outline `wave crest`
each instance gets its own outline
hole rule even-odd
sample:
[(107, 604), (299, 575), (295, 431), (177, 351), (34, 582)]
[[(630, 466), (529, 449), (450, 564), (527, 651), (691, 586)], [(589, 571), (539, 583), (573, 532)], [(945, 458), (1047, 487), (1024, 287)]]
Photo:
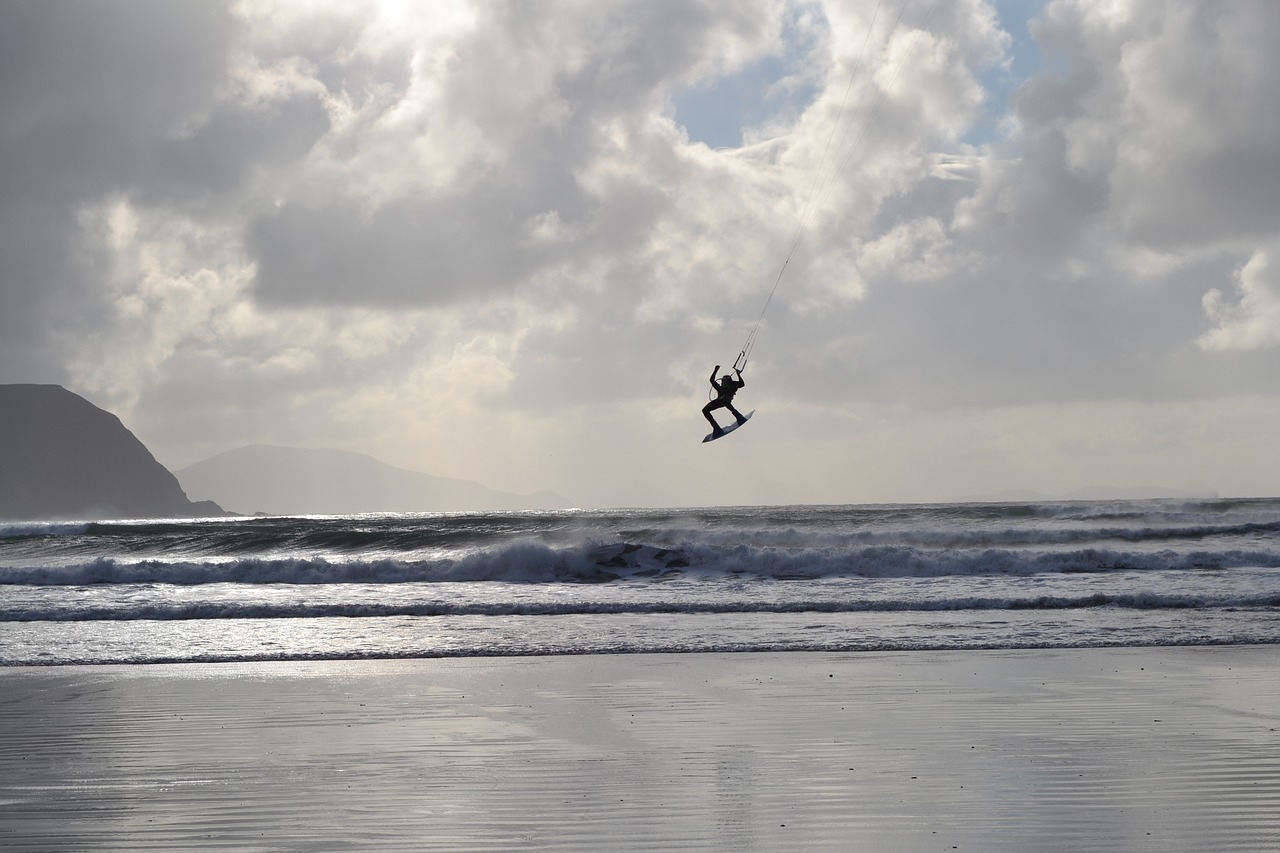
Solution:
[(709, 578), (736, 576), (781, 580), (807, 580), (844, 577), (885, 578), (1161, 571), (1280, 567), (1280, 554), (1266, 550), (1245, 550), (1178, 552), (1167, 550), (1152, 552), (1092, 548), (1054, 551), (989, 548), (973, 550), (938, 550), (896, 545), (849, 548), (786, 549), (769, 547), (693, 545), (671, 548), (625, 542), (557, 549), (540, 543), (522, 542), (447, 559), (409, 560), (390, 558), (339, 560), (319, 558), (257, 558), (172, 561), (101, 558), (65, 566), (0, 568), (0, 584), (36, 586), (84, 586), (98, 584), (159, 584), (192, 585), (219, 583), (272, 584), (376, 584), (497, 581), (509, 583), (605, 583), (623, 580), (666, 580), (675, 577)]

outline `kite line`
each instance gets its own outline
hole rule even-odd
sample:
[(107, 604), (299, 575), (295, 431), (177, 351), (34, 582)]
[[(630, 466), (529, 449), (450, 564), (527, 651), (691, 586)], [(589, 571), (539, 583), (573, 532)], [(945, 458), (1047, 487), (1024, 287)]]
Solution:
[[(761, 326), (790, 262), (801, 244), (815, 212), (833, 188), (859, 146), (888, 91), (896, 80), (904, 62), (914, 51), (915, 41), (927, 28), (937, 7), (937, 0), (932, 3), (928, 14), (895, 65), (886, 85), (880, 89), (877, 97), (834, 171), (825, 181), (820, 180), (828, 163), (832, 143), (840, 126), (851, 89), (860, 72), (883, 0), (878, 0), (857, 60), (851, 73), (821, 158), (815, 170), (788, 249), (757, 319), (750, 331), (734, 363), (735, 371), (744, 370), (751, 355)], [(911, 0), (902, 0), (896, 16), (885, 37), (885, 45), (889, 44)], [(868, 91), (864, 88), (851, 115), (855, 118), (862, 107)], [(836, 153), (845, 145), (843, 135)]]

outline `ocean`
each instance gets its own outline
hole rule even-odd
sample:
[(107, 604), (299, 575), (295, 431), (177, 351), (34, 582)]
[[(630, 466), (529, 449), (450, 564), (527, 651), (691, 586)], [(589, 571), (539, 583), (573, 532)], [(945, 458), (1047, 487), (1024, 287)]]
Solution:
[(0, 666), (36, 665), (693, 652), (995, 649), (1280, 643), (1280, 499), (1130, 501), (638, 509), (105, 521), (0, 522)]

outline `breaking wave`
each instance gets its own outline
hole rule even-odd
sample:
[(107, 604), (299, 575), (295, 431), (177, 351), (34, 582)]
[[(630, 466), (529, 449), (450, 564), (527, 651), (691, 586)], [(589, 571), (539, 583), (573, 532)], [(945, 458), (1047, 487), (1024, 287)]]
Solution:
[(772, 547), (693, 545), (669, 548), (631, 543), (560, 549), (537, 543), (515, 543), (458, 557), (434, 560), (299, 558), (234, 558), (214, 560), (128, 560), (106, 557), (68, 565), (0, 568), (0, 584), (39, 586), (82, 586), (100, 584), (378, 584), (499, 581), (509, 583), (605, 583), (624, 580), (666, 581), (676, 577), (700, 578), (743, 577), (783, 580), (1014, 575), (1199, 570), (1280, 567), (1280, 551), (1270, 549), (1210, 551), (1085, 549), (1033, 550), (987, 548), (964, 550), (885, 545), (857, 548), (788, 549)]

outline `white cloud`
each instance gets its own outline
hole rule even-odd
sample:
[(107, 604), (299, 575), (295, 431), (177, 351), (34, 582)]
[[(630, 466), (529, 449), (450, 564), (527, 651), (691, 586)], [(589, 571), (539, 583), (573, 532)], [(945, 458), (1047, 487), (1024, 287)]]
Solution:
[[(1017, 87), (1003, 117), (982, 82), (1009, 70), (1011, 41), (988, 2), (965, 0), (880, 9), (870, 0), (702, 2), (348, 2), (244, 2), (196, 9), (139, 1), (62, 17), (35, 3), (0, 8), (0, 179), (0, 381), (62, 381), (127, 415), (173, 465), (250, 441), (345, 446), (440, 474), (477, 477), (498, 488), (553, 488), (585, 503), (910, 498), (1063, 482), (1109, 430), (1079, 427), (1078, 418), (1203, 422), (1211, 410), (1266, 411), (1272, 382), (1264, 352), (1280, 338), (1280, 113), (1257, 106), (1280, 102), (1280, 12), (1270, 1), (1052, 0), (1030, 27), (1044, 54), (1040, 72)], [(723, 454), (766, 473), (707, 471), (735, 484), (727, 493), (697, 474), (705, 373), (735, 356), (799, 236), (761, 330), (745, 393), (762, 414)], [(754, 97), (742, 147), (717, 151), (690, 139), (677, 120), (690, 92), (742, 92)], [(1097, 469), (1151, 477), (1174, 451), (1125, 468), (1152, 434), (1136, 428)], [(1184, 440), (1169, 444), (1214, 470), (1248, 484), (1238, 465)], [(979, 123), (1008, 133), (979, 148), (964, 142)]]
[(1214, 288), (1205, 295), (1203, 302), (1205, 312), (1216, 327), (1202, 336), (1198, 342), (1208, 350), (1254, 349), (1274, 346), (1280, 342), (1280, 270), (1274, 261), (1275, 249), (1259, 249), (1240, 270), (1237, 276), (1237, 298), (1233, 301), (1219, 289)]

